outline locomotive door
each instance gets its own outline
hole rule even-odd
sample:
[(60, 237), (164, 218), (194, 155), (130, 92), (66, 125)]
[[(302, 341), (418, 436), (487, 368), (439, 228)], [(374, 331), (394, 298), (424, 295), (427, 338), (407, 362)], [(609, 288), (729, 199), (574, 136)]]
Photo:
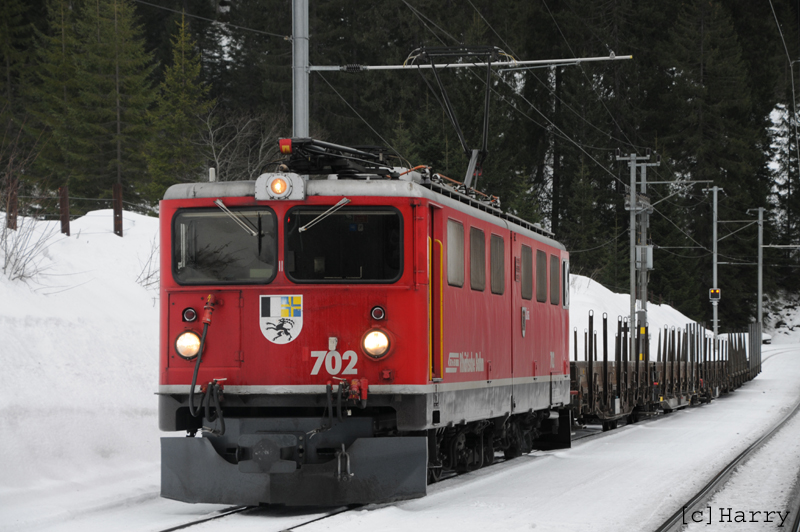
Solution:
[(442, 380), (444, 370), (443, 347), (444, 262), (443, 211), (439, 205), (430, 204), (429, 208), (428, 243), (428, 277), (429, 357), (429, 371), (431, 380)]
[(534, 295), (534, 252), (533, 241), (518, 234), (513, 234), (512, 343), (512, 365), (514, 388), (515, 411), (523, 411), (537, 407), (535, 375), (540, 375), (544, 368), (539, 368), (536, 353), (537, 341), (542, 342), (538, 336), (542, 333), (535, 325), (536, 301)]

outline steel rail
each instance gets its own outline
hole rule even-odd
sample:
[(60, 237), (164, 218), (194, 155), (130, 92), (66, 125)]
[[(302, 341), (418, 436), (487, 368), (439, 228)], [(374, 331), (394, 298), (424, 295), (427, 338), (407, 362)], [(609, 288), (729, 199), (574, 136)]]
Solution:
[(363, 505), (351, 505), (351, 506), (334, 511), (327, 515), (315, 518), (310, 520), (293, 526), (289, 528), (283, 530), (282, 532), (292, 532), (297, 529), (319, 521), (332, 517), (351, 510), (361, 507)]
[(735, 458), (730, 462), (707, 484), (692, 497), (677, 511), (666, 520), (657, 528), (655, 532), (664, 532), (680, 530), (684, 526), (683, 519), (686, 514), (690, 515), (699, 508), (703, 507), (712, 496), (726, 483), (737, 467), (747, 461), (787, 424), (800, 410), (800, 401), (795, 404), (791, 412), (782, 418), (779, 422), (769, 429), (757, 440), (751, 444)]
[[(217, 514), (188, 522), (158, 531), (161, 532), (174, 532), (185, 529), (211, 521), (216, 520), (236, 514), (244, 512), (248, 510), (258, 510), (259, 506), (236, 506), (220, 510)], [(290, 532), (315, 522), (323, 520), (356, 508), (361, 507), (361, 505), (352, 505), (347, 507), (341, 507), (325, 515), (314, 518), (291, 526), (281, 532)]]
[(255, 507), (249, 506), (236, 506), (221, 510), (218, 514), (196, 520), (179, 525), (164, 529), (158, 532), (173, 532), (181, 530), (207, 522), (225, 517), (242, 512), (246, 510)]
[[(797, 497), (795, 507), (790, 510), (794, 512), (794, 519), (791, 526), (789, 530), (791, 532), (800, 532), (800, 497)], [(798, 493), (798, 489), (800, 489), (800, 486), (796, 486), (795, 493)]]

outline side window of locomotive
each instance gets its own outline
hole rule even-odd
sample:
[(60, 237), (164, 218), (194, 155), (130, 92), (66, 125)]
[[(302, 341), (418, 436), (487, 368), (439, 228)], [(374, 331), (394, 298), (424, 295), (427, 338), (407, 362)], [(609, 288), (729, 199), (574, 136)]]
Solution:
[(232, 215), (217, 209), (180, 210), (174, 217), (172, 235), (172, 266), (174, 279), (181, 285), (212, 284), (243, 284), (266, 283), (271, 282), (277, 271), (276, 264), (277, 250), (276, 217), (272, 209), (234, 209)]
[(295, 283), (389, 283), (398, 281), (402, 275), (403, 239), (401, 214), (396, 209), (388, 207), (346, 207), (325, 215), (331, 206), (305, 206), (291, 209), (286, 215), (285, 230), (285, 248), (286, 276)]
[(546, 252), (537, 249), (536, 258), (536, 298), (538, 302), (546, 302), (547, 298), (547, 261)]
[(560, 292), (559, 275), (560, 271), (559, 262), (559, 257), (552, 255), (550, 257), (550, 302), (554, 305), (558, 305), (560, 301), (559, 296)]
[(529, 246), (522, 245), (521, 248), (522, 277), (521, 282), (521, 298), (527, 300), (532, 300), (533, 279), (532, 262), (532, 250)]
[(569, 263), (565, 259), (562, 263), (562, 293), (563, 308), (569, 308), (569, 287), (570, 283), (569, 276)]
[(447, 270), (448, 284), (455, 286), (462, 287), (464, 283), (464, 229), (461, 223), (454, 220), (448, 220), (447, 225)]
[(475, 228), (470, 228), (470, 285), (473, 290), (483, 291), (485, 288), (485, 236), (482, 230)]
[(497, 235), (491, 235), (490, 245), (491, 289), (492, 293), (500, 295), (504, 294), (504, 276), (505, 272), (504, 257), (504, 243), (503, 238)]

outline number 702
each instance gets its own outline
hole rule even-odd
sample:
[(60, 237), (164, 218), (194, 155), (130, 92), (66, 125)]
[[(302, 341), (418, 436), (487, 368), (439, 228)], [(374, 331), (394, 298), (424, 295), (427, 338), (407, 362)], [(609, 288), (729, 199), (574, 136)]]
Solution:
[[(336, 375), (340, 374), (347, 375), (357, 375), (356, 365), (358, 360), (358, 356), (356, 352), (351, 350), (346, 351), (342, 354), (334, 350), (332, 351), (311, 351), (311, 356), (316, 359), (313, 367), (311, 371), (311, 375), (318, 375), (324, 362), (326, 372), (331, 375)], [(343, 363), (347, 363), (347, 367), (342, 371)]]

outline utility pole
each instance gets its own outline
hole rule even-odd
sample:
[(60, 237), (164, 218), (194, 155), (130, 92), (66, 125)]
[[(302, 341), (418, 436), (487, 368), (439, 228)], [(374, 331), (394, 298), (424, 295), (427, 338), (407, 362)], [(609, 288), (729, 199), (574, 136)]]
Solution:
[(308, 0), (292, 0), (292, 49), (293, 57), (292, 61), (293, 101), (293, 137), (300, 138), (309, 136), (309, 44), (308, 21)]
[[(630, 309), (629, 324), (631, 329), (630, 340), (630, 352), (632, 356), (635, 352), (635, 336), (632, 329), (637, 326), (636, 317), (636, 232), (636, 214), (650, 208), (648, 201), (643, 201), (641, 206), (637, 204), (636, 177), (636, 166), (655, 165), (651, 163), (640, 163), (636, 161), (650, 161), (650, 150), (643, 156), (637, 156), (634, 152), (624, 156), (617, 150), (616, 161), (627, 161), (630, 168), (630, 198), (626, 207), (630, 212)], [(646, 262), (645, 258), (646, 250), (642, 248), (640, 256), (642, 269), (646, 278)], [(639, 326), (643, 328), (646, 324), (646, 314), (642, 314), (639, 321)], [(646, 175), (643, 169), (643, 191), (647, 190), (644, 181)], [(646, 238), (646, 227), (643, 226), (643, 238)], [(646, 292), (642, 297), (643, 303), (646, 298)]]
[(714, 339), (716, 340), (718, 336), (718, 306), (720, 295), (718, 284), (718, 277), (717, 273), (718, 263), (717, 240), (718, 210), (718, 192), (724, 189), (714, 186), (709, 189), (713, 192), (713, 218), (712, 249), (713, 259), (712, 278), (711, 301), (713, 309), (713, 319), (712, 317)]
[(763, 247), (763, 218), (764, 208), (760, 207), (758, 210), (758, 287), (757, 322), (761, 328), (763, 326)]
[[(649, 227), (649, 215), (652, 210), (649, 200), (646, 204), (642, 206), (640, 213), (640, 221), (641, 233), (639, 251), (640, 284), (641, 296), (641, 310), (642, 312), (640, 322), (647, 323), (648, 271), (652, 269), (652, 246), (648, 245), (649, 239), (648, 235)], [(638, 164), (642, 170), (641, 193), (646, 199), (647, 183), (646, 170), (648, 166), (660, 166), (660, 156), (658, 156), (655, 163), (647, 162)], [(649, 159), (650, 151), (648, 148), (647, 153)]]
[(763, 321), (763, 244), (763, 220), (764, 208), (760, 207), (756, 209), (748, 209), (747, 211), (748, 215), (752, 210), (758, 210), (758, 277), (757, 292), (757, 322), (763, 326), (762, 319)]
[[(757, 322), (761, 324), (763, 317), (763, 251), (763, 218), (764, 208), (755, 208), (747, 209), (747, 215), (754, 211), (758, 211), (758, 221), (746, 220), (723, 220), (722, 223), (746, 223), (746, 225), (737, 230), (732, 232), (721, 238), (716, 239), (716, 223), (720, 222), (716, 217), (717, 212), (716, 207), (716, 189), (719, 187), (712, 187), (715, 193), (715, 227), (714, 238), (715, 266), (714, 271), (716, 280), (716, 266), (733, 264), (740, 265), (758, 265), (758, 270), (757, 313)], [(723, 240), (756, 223), (758, 224), (758, 263), (730, 262), (720, 262), (716, 261), (716, 248), (719, 241)], [(715, 286), (710, 292), (710, 299), (716, 310), (716, 306), (720, 298), (720, 293), (714, 280)], [(715, 322), (717, 317), (715, 311)]]

